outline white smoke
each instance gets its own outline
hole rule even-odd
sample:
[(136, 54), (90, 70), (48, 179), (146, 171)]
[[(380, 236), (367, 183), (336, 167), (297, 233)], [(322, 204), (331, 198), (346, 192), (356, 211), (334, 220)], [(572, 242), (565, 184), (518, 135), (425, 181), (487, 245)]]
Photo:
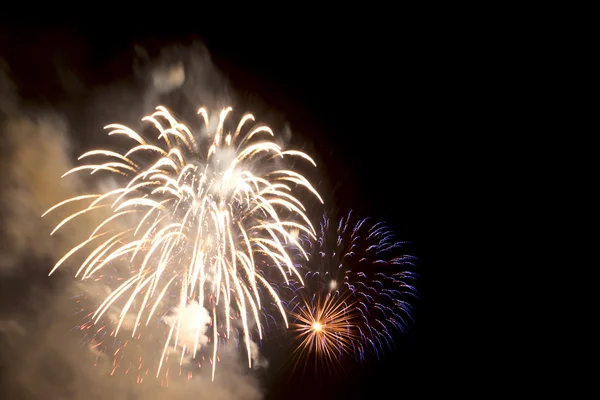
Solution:
[(172, 314), (163, 317), (163, 321), (171, 328), (175, 325), (179, 325), (178, 345), (182, 348), (195, 349), (199, 346), (205, 346), (209, 340), (205, 333), (211, 321), (209, 312), (197, 302), (193, 301), (182, 308), (178, 307), (174, 309)]
[(173, 90), (181, 87), (185, 79), (185, 70), (182, 63), (178, 63), (168, 67), (160, 67), (155, 69), (152, 74), (153, 85), (159, 93), (167, 93)]
[(262, 357), (260, 353), (260, 349), (257, 343), (251, 340), (250, 341), (250, 350), (251, 358), (254, 368), (267, 368), (268, 366), (268, 361), (266, 358)]

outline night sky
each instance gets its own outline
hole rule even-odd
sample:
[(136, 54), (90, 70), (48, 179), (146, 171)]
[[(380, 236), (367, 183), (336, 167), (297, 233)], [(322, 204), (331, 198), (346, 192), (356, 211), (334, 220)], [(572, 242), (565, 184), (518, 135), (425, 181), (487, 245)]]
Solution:
[[(451, 270), (460, 264), (461, 235), (452, 236), (453, 227), (448, 226), (459, 179), (454, 166), (462, 162), (452, 156), (452, 148), (457, 146), (457, 127), (449, 129), (456, 117), (448, 110), (458, 83), (451, 74), (456, 63), (455, 45), (435, 22), (420, 16), (413, 18), (372, 20), (369, 28), (358, 21), (313, 21), (306, 19), (301, 22), (252, 20), (240, 25), (226, 23), (218, 28), (196, 30), (187, 23), (169, 24), (136, 23), (120, 26), (109, 32), (98, 23), (63, 26), (35, 25), (5, 26), (0, 56), (12, 63), (21, 79), (29, 73), (30, 80), (22, 86), (22, 97), (38, 97), (52, 103), (55, 89), (42, 72), (55, 51), (70, 53), (88, 73), (88, 82), (110, 82), (131, 67), (129, 61), (120, 62), (119, 58), (135, 43), (152, 48), (199, 39), (206, 44), (217, 67), (227, 76), (237, 92), (257, 97), (284, 116), (292, 128), (307, 137), (324, 162), (323, 169), (336, 190), (331, 196), (333, 206), (345, 211), (354, 210), (361, 216), (386, 221), (399, 238), (412, 243), (411, 249), (418, 260), (420, 301), (415, 302), (414, 321), (407, 332), (396, 336), (395, 349), (363, 367), (344, 363), (346, 371), (317, 376), (313, 371), (291, 371), (276, 364), (285, 359), (285, 347), (279, 338), (265, 344), (264, 352), (271, 361), (270, 369), (264, 375), (267, 399), (400, 398), (417, 397), (446, 382), (456, 360), (447, 358), (450, 335), (459, 328), (448, 323), (447, 315), (458, 307), (445, 298), (453, 277)], [(455, 251), (450, 244), (453, 240), (458, 244)], [(235, 35), (236, 25), (243, 33)]]

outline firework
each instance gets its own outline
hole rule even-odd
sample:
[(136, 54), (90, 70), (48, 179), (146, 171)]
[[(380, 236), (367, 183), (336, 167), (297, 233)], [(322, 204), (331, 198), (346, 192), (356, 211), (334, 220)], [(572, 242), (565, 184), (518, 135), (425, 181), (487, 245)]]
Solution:
[[(99, 193), (80, 195), (56, 204), (43, 215), (69, 203), (84, 204), (78, 211), (67, 216), (57, 225), (52, 234), (68, 223), (85, 215), (101, 213), (100, 221), (86, 239), (69, 251), (56, 263), (50, 274), (77, 253), (86, 252), (75, 276), (87, 281), (100, 280), (109, 288), (107, 296), (91, 315), (93, 324), (99, 324), (112, 314), (116, 326), (107, 332), (116, 337), (120, 330), (131, 330), (131, 339), (143, 328), (152, 330), (158, 316), (163, 325), (168, 325), (156, 376), (171, 349), (181, 349), (181, 359), (187, 354), (193, 357), (205, 343), (203, 332), (208, 324), (212, 332), (207, 341), (212, 341), (212, 375), (213, 381), (219, 340), (230, 336), (233, 319), (241, 325), (250, 366), (250, 318), (254, 321), (261, 339), (261, 295), (264, 291), (273, 299), (287, 327), (286, 313), (280, 299), (267, 277), (272, 275), (257, 267), (255, 259), (260, 258), (279, 271), (279, 277), (287, 282), (290, 277), (303, 280), (287, 252), (293, 247), (307, 257), (298, 238), (298, 232), (315, 239), (315, 231), (305, 213), (305, 208), (295, 195), (297, 188), (306, 189), (322, 202), (320, 196), (304, 176), (283, 166), (290, 159), (300, 159), (316, 166), (309, 156), (299, 151), (283, 149), (272, 140), (273, 132), (268, 126), (246, 127), (255, 119), (249, 113), (229, 129), (230, 106), (214, 118), (203, 108), (198, 111), (204, 127), (195, 133), (187, 126), (179, 122), (163, 107), (157, 107), (157, 111), (143, 120), (151, 123), (158, 134), (155, 140), (148, 139), (125, 126), (116, 124), (108, 125), (109, 135), (122, 135), (134, 143), (127, 151), (95, 150), (83, 154), (79, 159), (98, 159), (98, 162), (77, 166), (63, 175), (86, 171), (92, 174), (107, 172), (116, 177), (116, 187)], [(185, 340), (191, 333), (193, 341)]]
[(404, 330), (411, 318), (411, 299), (416, 298), (416, 291), (412, 284), (417, 275), (409, 270), (414, 266), (414, 257), (400, 254), (404, 243), (395, 241), (393, 234), (383, 222), (372, 224), (365, 218), (354, 223), (350, 213), (336, 224), (324, 215), (321, 223), (319, 237), (315, 239), (304, 235), (304, 239), (310, 249), (310, 260), (303, 269), (304, 286), (298, 288), (288, 306), (294, 319), (292, 326), (299, 343), (295, 351), (298, 357), (296, 363), (310, 355), (315, 356), (315, 362), (330, 365), (344, 355), (349, 355), (362, 362), (368, 353), (380, 357), (384, 349), (392, 346), (392, 330)]

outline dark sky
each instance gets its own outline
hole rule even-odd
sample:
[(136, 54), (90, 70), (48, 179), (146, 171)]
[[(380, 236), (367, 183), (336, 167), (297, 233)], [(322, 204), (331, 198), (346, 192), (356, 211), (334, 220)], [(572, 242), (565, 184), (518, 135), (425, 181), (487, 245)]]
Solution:
[[(108, 63), (133, 43), (171, 44), (197, 37), (205, 42), (215, 61), (239, 90), (255, 93), (267, 103), (275, 105), (287, 118), (293, 128), (310, 133), (322, 155), (326, 155), (328, 172), (334, 176), (337, 183), (336, 205), (345, 210), (355, 208), (363, 215), (386, 221), (402, 239), (412, 242), (419, 264), (421, 301), (416, 304), (415, 322), (408, 333), (398, 336), (395, 350), (387, 354), (381, 362), (315, 383), (306, 378), (292, 380), (284, 373), (274, 373), (269, 379), (269, 399), (313, 398), (411, 398), (447, 381), (457, 360), (448, 358), (451, 334), (459, 328), (450, 324), (446, 316), (458, 308), (445, 298), (457, 267), (466, 244), (452, 231), (461, 229), (449, 225), (460, 178), (455, 167), (462, 162), (454, 152), (461, 140), (454, 113), (459, 78), (454, 74), (460, 61), (454, 36), (448, 36), (448, 26), (421, 15), (369, 19), (369, 27), (354, 12), (357, 20), (326, 19), (314, 21), (308, 19), (298, 22), (249, 19), (239, 24), (222, 17), (223, 25), (196, 31), (184, 22), (156, 24), (144, 23), (121, 25), (109, 32), (99, 24), (62, 27), (58, 25), (48, 32), (70, 32), (89, 45), (98, 64), (113, 67), (116, 75), (121, 66)], [(200, 15), (196, 25), (202, 25)]]

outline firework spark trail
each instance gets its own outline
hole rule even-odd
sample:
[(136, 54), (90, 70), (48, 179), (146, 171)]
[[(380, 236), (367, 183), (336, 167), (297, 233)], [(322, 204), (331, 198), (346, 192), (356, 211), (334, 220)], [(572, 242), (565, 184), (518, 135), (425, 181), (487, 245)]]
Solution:
[[(118, 310), (117, 325), (110, 334), (116, 337), (126, 320), (134, 319), (131, 337), (143, 326), (148, 326), (153, 317), (167, 309), (174, 312), (157, 370), (157, 377), (171, 348), (182, 347), (181, 351), (195, 357), (200, 345), (201, 324), (196, 323), (195, 342), (183, 344), (181, 327), (190, 325), (185, 308), (196, 305), (207, 310), (213, 332), (212, 373), (214, 377), (219, 337), (229, 338), (232, 318), (241, 318), (249, 365), (251, 367), (249, 315), (255, 320), (260, 338), (262, 334), (260, 321), (261, 293), (269, 293), (287, 325), (286, 313), (278, 295), (255, 262), (255, 255), (265, 258), (278, 269), (285, 282), (290, 277), (302, 280), (287, 251), (294, 247), (307, 257), (296, 233), (301, 232), (308, 237), (315, 238), (315, 231), (305, 213), (305, 208), (294, 194), (295, 187), (304, 187), (322, 201), (318, 193), (304, 176), (292, 170), (279, 168), (278, 159), (300, 158), (317, 166), (307, 154), (293, 150), (284, 150), (271, 140), (261, 138), (275, 135), (267, 125), (247, 130), (246, 125), (255, 120), (251, 114), (244, 115), (234, 131), (226, 127), (231, 107), (222, 110), (215, 127), (204, 107), (198, 111), (204, 122), (205, 134), (195, 134), (160, 105), (155, 113), (143, 119), (150, 122), (158, 132), (158, 140), (148, 140), (128, 127), (116, 124), (108, 125), (109, 135), (124, 135), (135, 143), (125, 154), (108, 150), (91, 150), (78, 159), (103, 158), (104, 162), (77, 166), (62, 176), (86, 170), (93, 175), (103, 170), (115, 174), (125, 183), (113, 190), (73, 197), (51, 207), (44, 215), (68, 203), (84, 203), (83, 207), (60, 222), (52, 233), (87, 214), (108, 210), (108, 217), (98, 224), (90, 236), (65, 254), (55, 265), (50, 275), (77, 252), (87, 249), (87, 256), (74, 275), (84, 280), (96, 279), (121, 280), (92, 314), (93, 323), (100, 323), (110, 310)], [(126, 265), (126, 278), (117, 278), (108, 271), (116, 265)]]
[(321, 223), (318, 239), (306, 236), (302, 239), (310, 249), (310, 259), (303, 269), (305, 285), (295, 290), (295, 295), (288, 303), (290, 314), (294, 319), (292, 325), (299, 342), (295, 352), (298, 357), (296, 363), (310, 354), (315, 355), (315, 361), (328, 366), (345, 354), (350, 355), (362, 363), (368, 353), (374, 353), (378, 359), (385, 347), (391, 347), (393, 329), (404, 330), (411, 319), (411, 301), (418, 295), (412, 283), (417, 277), (411, 270), (415, 263), (415, 257), (400, 254), (404, 243), (396, 241), (393, 234), (383, 222), (372, 224), (367, 219), (359, 220), (354, 224), (351, 211), (346, 218), (341, 218), (338, 224), (324, 216)]

